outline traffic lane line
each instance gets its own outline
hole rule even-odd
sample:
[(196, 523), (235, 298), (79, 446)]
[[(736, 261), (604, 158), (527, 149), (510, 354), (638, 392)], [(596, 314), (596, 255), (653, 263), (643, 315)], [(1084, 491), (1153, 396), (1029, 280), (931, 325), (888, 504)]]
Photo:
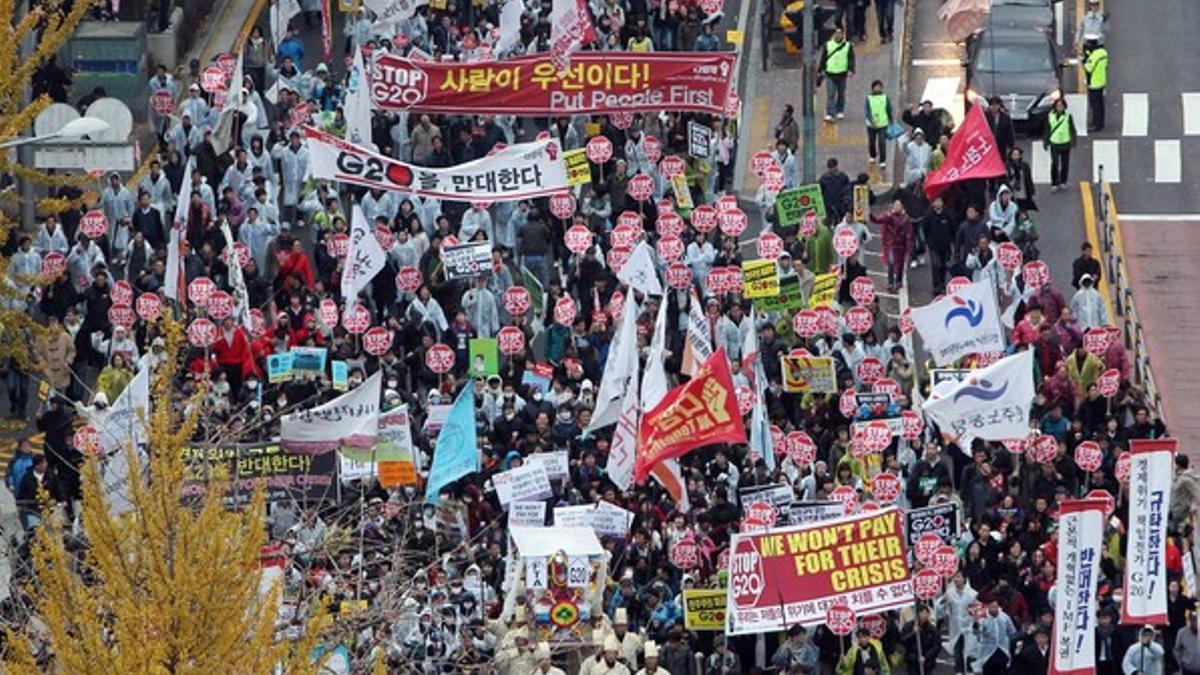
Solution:
[[(1103, 250), (1100, 245), (1099, 232), (1097, 226), (1096, 212), (1090, 182), (1080, 180), (1079, 184), (1086, 237), (1093, 250), (1100, 253), (1103, 258)], [(1099, 284), (1098, 290), (1103, 298), (1109, 317), (1115, 317), (1114, 306), (1109, 288), (1108, 274), (1103, 274), (1103, 283)]]
[[(1093, 140), (1092, 145), (1092, 174), (1094, 182), (1106, 181), (1113, 183), (1119, 183), (1121, 179), (1120, 164), (1120, 142), (1116, 140)], [(1101, 178), (1101, 168), (1103, 168), (1103, 175)]]
[(1184, 135), (1191, 136), (1200, 135), (1200, 93), (1187, 92), (1181, 94), (1183, 114)]
[(1200, 213), (1192, 214), (1152, 214), (1146, 213), (1136, 214), (1122, 213), (1120, 217), (1122, 221), (1131, 222), (1200, 222)]
[(1177, 138), (1173, 140), (1155, 140), (1154, 145), (1155, 183), (1180, 183), (1182, 178), (1181, 143)]
[(1122, 136), (1129, 137), (1144, 137), (1148, 135), (1149, 119), (1149, 95), (1145, 93), (1123, 93), (1122, 112), (1123, 123), (1122, 130)]

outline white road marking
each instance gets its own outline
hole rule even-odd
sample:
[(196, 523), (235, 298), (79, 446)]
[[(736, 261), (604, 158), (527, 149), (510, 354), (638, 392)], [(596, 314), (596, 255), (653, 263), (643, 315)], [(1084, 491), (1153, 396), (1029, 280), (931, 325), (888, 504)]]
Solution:
[(1149, 113), (1149, 99), (1147, 93), (1124, 93), (1122, 110), (1123, 122), (1122, 136), (1131, 137), (1144, 137), (1148, 135)]
[(947, 77), (932, 77), (927, 79), (920, 101), (928, 100), (933, 103), (934, 108), (943, 108), (950, 112), (956, 123), (961, 123), (964, 115), (962, 96), (960, 90), (960, 85), (962, 80), (961, 76), (949, 76)]
[(1092, 145), (1092, 181), (1100, 181), (1100, 167), (1103, 166), (1103, 179), (1113, 183), (1120, 183), (1120, 159), (1119, 140), (1093, 140)]
[(1182, 178), (1181, 145), (1180, 139), (1173, 140), (1155, 140), (1154, 150), (1155, 160), (1155, 183), (1180, 183)]
[(1075, 120), (1077, 135), (1085, 138), (1088, 134), (1088, 122), (1089, 116), (1088, 98), (1086, 94), (1081, 94), (1069, 93), (1064, 96), (1068, 108)]
[(1135, 214), (1119, 213), (1119, 221), (1140, 222), (1196, 222), (1200, 221), (1200, 214)]
[(1191, 136), (1200, 135), (1200, 93), (1193, 93), (1181, 93), (1182, 98), (1184, 123), (1184, 135)]
[(1064, 42), (1064, 26), (1065, 22), (1063, 2), (1056, 2), (1054, 5), (1056, 32), (1056, 42), (1059, 47), (1063, 46)]
[(931, 67), (960, 66), (962, 62), (958, 59), (946, 58), (916, 58), (911, 61), (912, 66), (917, 67)]
[(1050, 174), (1051, 160), (1049, 152), (1042, 143), (1036, 141), (1032, 143), (1032, 156), (1030, 162), (1031, 167), (1032, 179), (1035, 184), (1050, 184)]

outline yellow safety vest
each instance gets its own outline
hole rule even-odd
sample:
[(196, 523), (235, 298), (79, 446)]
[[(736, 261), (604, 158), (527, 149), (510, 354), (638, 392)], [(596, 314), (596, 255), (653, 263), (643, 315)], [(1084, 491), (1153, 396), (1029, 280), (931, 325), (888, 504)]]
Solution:
[(825, 70), (828, 75), (841, 75), (847, 73), (849, 69), (849, 57), (851, 46), (848, 40), (843, 40), (841, 43), (831, 40), (827, 42), (825, 50), (826, 55), (825, 64)]
[(1056, 111), (1050, 111), (1048, 122), (1050, 130), (1050, 143), (1054, 145), (1065, 145), (1070, 144), (1071, 140), (1070, 125), (1070, 116), (1068, 112), (1059, 113)]
[(1106, 87), (1109, 60), (1107, 50), (1103, 47), (1098, 47), (1090, 53), (1085, 63), (1084, 68), (1088, 75), (1088, 85), (1089, 89), (1102, 89)]
[(868, 127), (874, 129), (882, 129), (889, 126), (889, 118), (887, 110), (888, 103), (886, 94), (882, 93), (877, 94), (873, 93), (868, 95), (867, 100), (870, 112), (870, 116), (868, 120)]

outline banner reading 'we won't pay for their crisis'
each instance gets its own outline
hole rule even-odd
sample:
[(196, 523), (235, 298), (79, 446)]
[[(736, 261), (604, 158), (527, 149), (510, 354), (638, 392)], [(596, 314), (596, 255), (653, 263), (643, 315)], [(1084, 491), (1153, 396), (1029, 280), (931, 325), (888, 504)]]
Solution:
[(846, 604), (860, 616), (912, 604), (913, 594), (905, 548), (903, 518), (898, 508), (889, 508), (806, 525), (732, 535), (729, 564), (727, 633), (735, 635), (784, 630), (795, 624), (808, 626), (824, 622), (827, 608), (836, 604)]

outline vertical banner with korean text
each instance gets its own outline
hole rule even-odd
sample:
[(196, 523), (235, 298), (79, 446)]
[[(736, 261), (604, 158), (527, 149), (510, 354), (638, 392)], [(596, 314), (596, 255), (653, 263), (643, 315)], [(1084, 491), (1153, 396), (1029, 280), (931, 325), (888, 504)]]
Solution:
[(1177, 443), (1174, 438), (1130, 441), (1129, 506), (1127, 548), (1125, 561), (1124, 598), (1121, 608), (1121, 624), (1167, 624), (1167, 586), (1165, 562), (1168, 518), (1171, 499), (1174, 459)]
[(1061, 504), (1058, 528), (1058, 560), (1054, 628), (1049, 671), (1050, 675), (1089, 675), (1095, 672), (1095, 625), (1097, 609), (1096, 598), (1100, 568), (1106, 501), (1097, 499), (1067, 500)]

